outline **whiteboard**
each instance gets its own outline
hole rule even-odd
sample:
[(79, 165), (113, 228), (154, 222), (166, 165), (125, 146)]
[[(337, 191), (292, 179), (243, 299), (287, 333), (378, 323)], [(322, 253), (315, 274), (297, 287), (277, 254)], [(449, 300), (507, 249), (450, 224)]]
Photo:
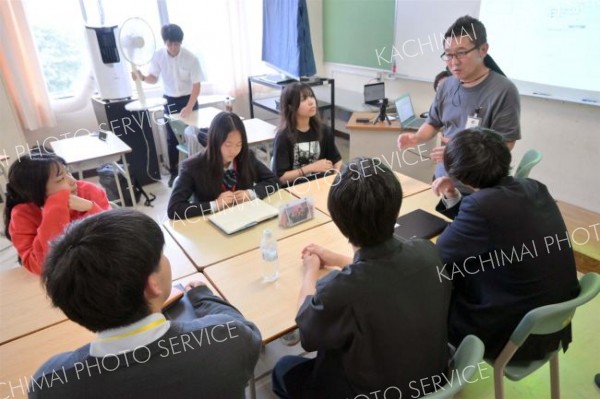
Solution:
[(443, 50), (443, 35), (450, 25), (459, 17), (467, 14), (480, 19), (486, 27), (490, 54), (509, 79), (514, 82), (521, 94), (550, 99), (600, 106), (600, 0), (396, 0), (394, 45), (388, 53), (381, 56), (389, 61), (389, 71), (395, 63), (397, 77), (432, 82), (436, 74), (443, 70), (446, 65), (439, 57)]

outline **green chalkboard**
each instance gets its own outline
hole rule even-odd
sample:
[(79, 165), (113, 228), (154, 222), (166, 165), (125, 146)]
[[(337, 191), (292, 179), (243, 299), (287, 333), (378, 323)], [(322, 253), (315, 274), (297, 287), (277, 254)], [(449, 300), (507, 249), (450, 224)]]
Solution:
[(391, 70), (390, 55), (394, 39), (395, 0), (323, 0), (323, 31), (324, 61), (329, 62), (360, 66), (387, 70)]

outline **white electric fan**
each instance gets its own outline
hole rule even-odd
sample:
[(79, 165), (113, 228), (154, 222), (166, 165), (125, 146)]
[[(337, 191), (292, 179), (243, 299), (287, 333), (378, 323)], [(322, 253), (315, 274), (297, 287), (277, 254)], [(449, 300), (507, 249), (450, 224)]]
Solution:
[(129, 62), (136, 78), (135, 81), (138, 98), (143, 109), (146, 105), (146, 101), (139, 76), (136, 72), (140, 66), (147, 64), (150, 62), (154, 54), (156, 47), (155, 37), (151, 27), (145, 20), (137, 17), (127, 19), (122, 25), (119, 34), (119, 41), (124, 58)]

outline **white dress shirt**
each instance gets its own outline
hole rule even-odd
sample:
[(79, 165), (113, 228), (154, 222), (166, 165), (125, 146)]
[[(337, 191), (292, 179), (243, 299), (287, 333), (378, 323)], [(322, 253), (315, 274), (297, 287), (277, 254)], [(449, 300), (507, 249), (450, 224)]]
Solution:
[(201, 71), (200, 64), (196, 56), (186, 49), (182, 47), (178, 55), (174, 57), (170, 55), (165, 47), (164, 47), (155, 52), (149, 68), (149, 74), (160, 77), (162, 81), (164, 94), (171, 97), (179, 97), (192, 94), (192, 85), (201, 81)]

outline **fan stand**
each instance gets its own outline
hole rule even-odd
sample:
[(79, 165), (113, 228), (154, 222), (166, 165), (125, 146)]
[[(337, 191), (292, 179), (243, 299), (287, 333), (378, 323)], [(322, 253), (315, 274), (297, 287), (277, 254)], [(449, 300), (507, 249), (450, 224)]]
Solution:
[(136, 67), (131, 61), (130, 64), (132, 71), (135, 76), (135, 80), (136, 90), (138, 95), (138, 99), (141, 105), (141, 109), (146, 109), (146, 100), (144, 90), (143, 92), (140, 76)]

